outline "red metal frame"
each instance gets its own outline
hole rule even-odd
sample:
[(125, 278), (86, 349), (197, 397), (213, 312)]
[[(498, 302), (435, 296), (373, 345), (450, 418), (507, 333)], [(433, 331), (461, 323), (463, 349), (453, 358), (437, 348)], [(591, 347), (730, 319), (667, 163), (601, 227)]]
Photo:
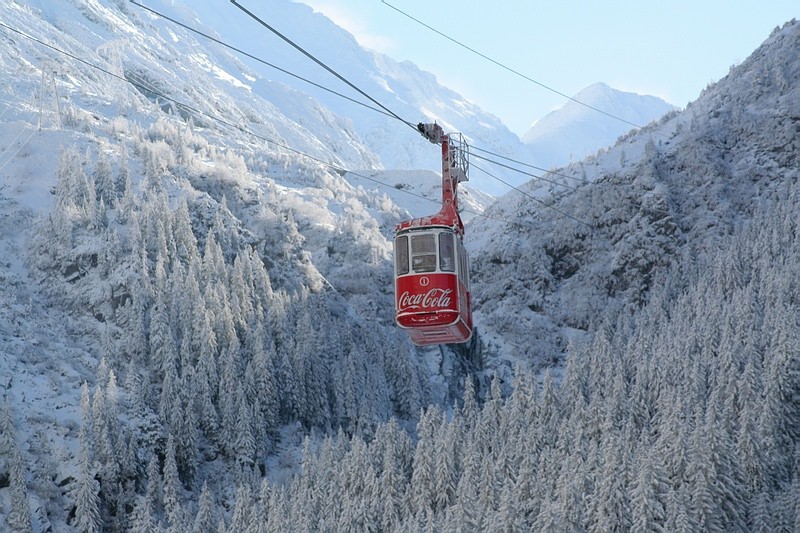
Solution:
[[(421, 124), (417, 127), (427, 138), (433, 142), (441, 145), (442, 162), (442, 208), (437, 214), (402, 222), (396, 225), (395, 232), (398, 233), (403, 230), (416, 227), (442, 226), (452, 228), (460, 238), (464, 235), (464, 227), (458, 211), (457, 196), (457, 184), (461, 181), (467, 181), (467, 169), (466, 156), (463, 149), (451, 150), (451, 138), (443, 132), (442, 128), (437, 124)], [(463, 144), (463, 140), (459, 144)]]

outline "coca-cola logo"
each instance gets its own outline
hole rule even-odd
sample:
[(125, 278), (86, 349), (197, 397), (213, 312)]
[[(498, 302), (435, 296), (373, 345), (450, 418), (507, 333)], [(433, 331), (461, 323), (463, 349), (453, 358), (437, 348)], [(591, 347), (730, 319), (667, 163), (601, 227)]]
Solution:
[(425, 293), (411, 294), (407, 290), (400, 295), (398, 303), (400, 309), (418, 309), (422, 310), (429, 309), (449, 308), (451, 304), (451, 297), (452, 289), (432, 288)]

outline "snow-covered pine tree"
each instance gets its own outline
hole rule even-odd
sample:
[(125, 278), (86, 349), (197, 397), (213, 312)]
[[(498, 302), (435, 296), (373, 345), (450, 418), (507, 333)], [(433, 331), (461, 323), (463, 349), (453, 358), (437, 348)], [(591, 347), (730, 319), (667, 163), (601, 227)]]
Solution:
[(409, 437), (399, 426), (396, 419), (392, 418), (388, 423), (379, 427), (372, 445), (376, 453), (380, 453), (380, 473), (377, 484), (381, 506), (380, 523), (383, 530), (391, 530), (399, 524), (404, 511), (404, 501), (405, 493), (408, 487), (408, 474), (411, 467), (412, 457), (411, 453), (412, 447)]
[(274, 344), (271, 338), (264, 338), (262, 322), (257, 322), (250, 330), (250, 336), (252, 347), (252, 377), (254, 390), (250, 400), (256, 406), (259, 441), (259, 447), (262, 452), (268, 453), (274, 449), (278, 435), (279, 421), (280, 391), (277, 380), (277, 370), (275, 366), (276, 355)]
[(236, 421), (233, 431), (234, 439), (232, 447), (233, 449), (233, 457), (241, 472), (242, 477), (240, 483), (249, 482), (256, 463), (256, 458), (257, 444), (254, 435), (253, 424), (254, 426), (254, 406), (249, 402), (244, 388), (241, 385), (236, 388)]
[(461, 466), (461, 459), (458, 444), (462, 438), (459, 421), (455, 420), (449, 421), (443, 416), (434, 430), (433, 439), (433, 468), (432, 491), (434, 498), (432, 503), (436, 512), (444, 514), (445, 509), (454, 503)]
[(242, 484), (237, 487), (235, 501), (231, 518), (227, 531), (236, 532), (247, 532), (251, 531), (253, 523), (252, 522), (251, 510), (253, 507), (252, 492), (248, 484)]
[(218, 519), (216, 516), (216, 507), (212, 499), (207, 483), (204, 481), (200, 494), (198, 506), (198, 510), (193, 522), (192, 533), (203, 533), (213, 531), (218, 523)]
[(7, 517), (7, 525), (14, 531), (27, 532), (32, 530), (31, 510), (28, 497), (28, 493), (25, 464), (16, 441), (16, 434), (11, 415), (10, 399), (6, 397), (3, 405), (2, 418), (0, 422), (0, 477), (7, 477), (11, 500), (11, 504)]
[(150, 503), (150, 499), (145, 496), (139, 496), (134, 505), (131, 521), (130, 533), (152, 533), (160, 530), (158, 522), (153, 513)]
[(189, 487), (194, 481), (199, 459), (199, 426), (196, 413), (196, 406), (198, 405), (197, 390), (192, 386), (194, 382), (192, 367), (188, 367), (181, 378), (178, 389), (179, 403), (177, 410), (178, 418), (171, 420), (170, 426), (171, 434), (176, 434), (178, 441), (176, 448), (176, 456), (181, 477)]
[(146, 479), (145, 496), (147, 500), (147, 506), (151, 512), (156, 513), (163, 508), (162, 479), (158, 457), (153, 453), (148, 463), (145, 472)]
[(83, 422), (81, 426), (80, 445), (80, 469), (73, 495), (75, 508), (73, 524), (78, 530), (93, 533), (101, 531), (103, 526), (100, 507), (101, 502), (99, 498), (100, 484), (95, 478), (96, 469), (92, 455), (92, 442), (93, 436), (89, 429), (92, 420), (89, 396), (88, 385), (84, 381), (81, 391), (81, 399)]
[(417, 427), (417, 440), (413, 458), (411, 482), (407, 493), (409, 512), (417, 517), (425, 516), (428, 509), (434, 510), (436, 503), (436, 498), (434, 482), (435, 460), (435, 435), (436, 427), (440, 424), (444, 416), (440, 409), (431, 406), (421, 414)]
[(97, 156), (95, 160), (93, 176), (97, 198), (97, 202), (103, 202), (109, 208), (113, 208), (116, 202), (117, 197), (112, 168), (106, 152), (106, 147), (101, 145), (98, 150)]
[(162, 490), (164, 511), (170, 531), (180, 531), (185, 524), (185, 514), (182, 503), (184, 493), (182, 484), (179, 476), (174, 439), (173, 435), (170, 433), (168, 437), (163, 468), (163, 479)]
[(636, 531), (664, 531), (666, 516), (666, 500), (668, 485), (666, 480), (663, 476), (663, 469), (653, 461), (653, 455), (647, 451), (649, 447), (645, 446), (643, 452), (639, 454), (631, 494), (632, 528)]

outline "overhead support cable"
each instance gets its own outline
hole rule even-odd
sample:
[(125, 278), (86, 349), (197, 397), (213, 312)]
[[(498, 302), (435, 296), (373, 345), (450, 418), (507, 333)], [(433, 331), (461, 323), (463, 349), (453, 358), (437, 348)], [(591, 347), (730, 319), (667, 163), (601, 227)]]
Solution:
[(575, 180), (583, 184), (589, 184), (589, 180), (561, 173), (554, 170), (550, 170), (515, 159), (495, 152), (471, 145), (470, 148), (472, 152), (477, 151), (485, 153), (514, 163), (550, 174), (550, 175), (562, 177), (566, 179)]
[(208, 34), (191, 27), (165, 14), (144, 5), (135, 0), (128, 0), (133, 4), (155, 15), (171, 22), (183, 28), (251, 59), (318, 88), (371, 110), (383, 114), (392, 118), (397, 118), (393, 114), (369, 105), (317, 83), (283, 68), (268, 62), (248, 52), (227, 43)]
[[(472, 152), (472, 157), (483, 160), (487, 162), (513, 171), (540, 181), (544, 181), (553, 185), (566, 188), (572, 190), (576, 190), (577, 187), (563, 183), (560, 183), (542, 176), (531, 173), (483, 156), (473, 153)], [(498, 180), (510, 186), (508, 183), (488, 173), (486, 173)]]
[(644, 126), (627, 120), (623, 118), (581, 101), (530, 77), (490, 57), (454, 38), (416, 18), (385, 0), (381, 0), (382, 3), (406, 17), (430, 30), (444, 38), (490, 62), (516, 75), (545, 89), (580, 105), (614, 119), (639, 129)]
[(492, 173), (477, 165), (471, 164), (470, 166), (479, 170), (503, 183), (509, 187), (529, 198), (543, 206), (552, 210), (570, 219), (594, 230), (594, 225), (588, 222), (582, 220), (530, 194), (492, 174)]
[(340, 80), (387, 112), (392, 116), (412, 128), (416, 131), (417, 125), (402, 118), (358, 87), (347, 79), (286, 36), (240, 4), (235, 0), (230, 0), (232, 4), (277, 36)]
[[(83, 64), (129, 84), (139, 89), (143, 89), (155, 96), (173, 103), (179, 108), (196, 115), (203, 116), (220, 124), (244, 133), (288, 151), (315, 161), (338, 172), (350, 173), (356, 176), (381, 185), (394, 188), (390, 185), (353, 171), (348, 170), (247, 129), (241, 126), (178, 100), (143, 82), (121, 76), (102, 67), (34, 37), (26, 33), (0, 22), (0, 26), (25, 37), (39, 44), (64, 55)], [(588, 224), (538, 199), (492, 173), (473, 164), (477, 168), (494, 179), (547, 207), (556, 211), (585, 225)], [(473, 156), (486, 161), (552, 184), (569, 188), (574, 188), (521, 170), (473, 153)], [(404, 193), (433, 202), (437, 202), (420, 194), (400, 189)], [(390, 114), (407, 124), (412, 124), (392, 113)], [(486, 215), (473, 213), (484, 218), (493, 218)], [(509, 221), (503, 221), (509, 224), (514, 224)], [(416, 132), (417, 127), (413, 126)]]
[[(0, 26), (8, 30), (103, 73), (111, 77), (131, 85), (139, 90), (145, 90), (157, 97), (174, 104), (179, 108), (198, 116), (202, 116), (222, 125), (278, 147), (320, 164), (340, 174), (346, 173), (382, 186), (432, 203), (439, 204), (438, 200), (405, 189), (401, 189), (356, 171), (350, 170), (289, 146), (283, 143), (262, 135), (239, 125), (180, 101), (161, 92), (148, 84), (121, 76), (105, 68), (45, 42), (22, 31), (0, 22)], [(462, 209), (462, 211), (476, 216), (510, 224), (520, 225), (522, 224), (468, 209)]]
[[(128, 0), (133, 4), (140, 7), (154, 15), (169, 21), (183, 28), (240, 54), (302, 81), (371, 110), (401, 121), (405, 124), (412, 124), (411, 122), (401, 118), (395, 114), (369, 105), (326, 87), (266, 61), (250, 53), (191, 27), (163, 13), (148, 7), (135, 0)], [(559, 176), (587, 184), (586, 180), (549, 170), (472, 145), (471, 150), (482, 152), (521, 165), (548, 173), (555, 176)], [(539, 176), (522, 171), (500, 163), (495, 163), (536, 179), (548, 180)], [(483, 158), (490, 162), (494, 162), (487, 158)], [(365, 91), (357, 90), (366, 95)], [(367, 95), (370, 100), (375, 101)], [(352, 86), (350, 82), (345, 82)]]

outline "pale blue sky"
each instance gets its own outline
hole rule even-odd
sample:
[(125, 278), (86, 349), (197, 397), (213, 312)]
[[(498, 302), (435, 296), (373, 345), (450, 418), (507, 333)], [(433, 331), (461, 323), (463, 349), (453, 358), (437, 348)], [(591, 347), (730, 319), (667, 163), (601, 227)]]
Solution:
[[(681, 108), (697, 97), (705, 86), (725, 76), (731, 65), (740, 63), (766, 39), (774, 28), (800, 15), (799, 0), (680, 0), (664, 1), (490, 0), (437, 1), (409, 0), (385, 0), (391, 4), (453, 38), (551, 88), (571, 96), (595, 82), (604, 82), (620, 90), (656, 95)], [(315, 8), (352, 33), (361, 44), (400, 60), (409, 60), (436, 75), (440, 81), (497, 116), (515, 133), (522, 135), (534, 121), (564, 104), (566, 99), (505, 70), (421, 26), (379, 0), (296, 0)]]

